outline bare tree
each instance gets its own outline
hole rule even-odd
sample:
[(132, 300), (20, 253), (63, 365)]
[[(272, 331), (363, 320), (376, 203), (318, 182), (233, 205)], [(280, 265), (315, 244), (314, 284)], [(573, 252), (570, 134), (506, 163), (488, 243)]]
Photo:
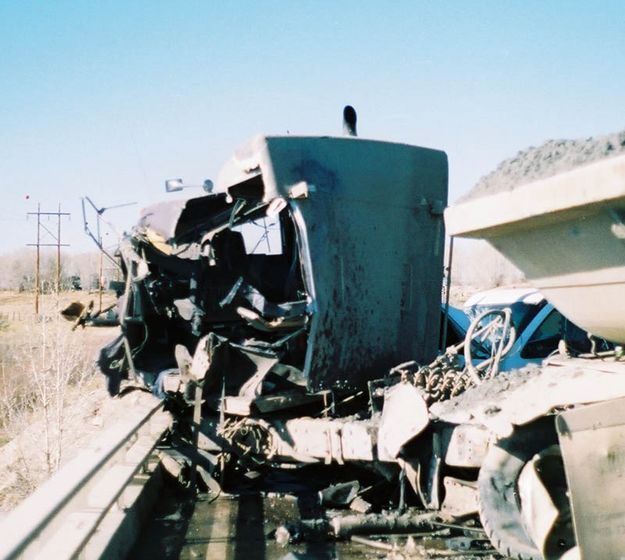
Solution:
[(484, 241), (463, 241), (459, 243), (457, 241), (454, 247), (454, 257), (452, 283), (475, 286), (483, 289), (523, 282), (525, 277), (517, 268)]
[[(67, 412), (72, 400), (79, 398), (81, 390), (93, 374), (93, 365), (82, 344), (81, 339), (71, 332), (71, 325), (62, 319), (57, 310), (61, 304), (55, 295), (45, 296), (42, 317), (39, 321), (33, 317), (14, 331), (3, 336), (0, 346), (0, 436), (4, 441), (11, 440), (15, 442), (16, 453), (21, 457), (17, 471), (20, 493), (27, 494), (45, 478), (57, 470), (62, 462), (68, 424)], [(27, 438), (37, 438), (34, 442), (29, 443)], [(33, 451), (40, 458), (33, 460)], [(43, 469), (36, 467), (42, 463)], [(25, 450), (30, 447), (30, 454)]]
[[(35, 266), (34, 250), (26, 247), (0, 256), (0, 289), (9, 290), (34, 290)], [(98, 273), (99, 259), (97, 251), (75, 254), (66, 254), (61, 256), (61, 281), (62, 289), (70, 289), (72, 285), (71, 276), (79, 276), (83, 286), (88, 287), (90, 278)], [(56, 254), (51, 250), (42, 250), (40, 260), (40, 270), (41, 288), (44, 293), (52, 291), (56, 281)]]

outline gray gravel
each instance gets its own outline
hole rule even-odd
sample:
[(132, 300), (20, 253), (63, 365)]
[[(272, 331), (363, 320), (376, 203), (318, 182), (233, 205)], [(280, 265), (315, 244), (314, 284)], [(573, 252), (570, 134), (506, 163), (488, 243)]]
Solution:
[(467, 390), (463, 393), (455, 397), (435, 404), (430, 407), (431, 414), (436, 417), (447, 419), (457, 411), (468, 410), (497, 398), (501, 394), (509, 392), (524, 384), (541, 373), (541, 368), (535, 365), (529, 365), (524, 368), (500, 374), (491, 379), (485, 381), (481, 384)]
[(496, 169), (489, 174), (481, 178), (471, 190), (459, 200), (460, 202), (504, 191), (510, 191), (523, 184), (546, 178), (582, 165), (594, 162), (609, 157), (625, 154), (625, 130), (616, 133), (574, 140), (550, 140), (537, 147), (530, 147), (517, 153), (517, 155), (500, 163)]

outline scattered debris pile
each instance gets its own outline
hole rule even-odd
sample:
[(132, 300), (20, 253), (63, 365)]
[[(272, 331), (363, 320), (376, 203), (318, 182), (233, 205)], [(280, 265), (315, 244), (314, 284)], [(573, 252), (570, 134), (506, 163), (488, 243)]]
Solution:
[(484, 531), (474, 517), (462, 520), (458, 520), (436, 513), (413, 509), (400, 512), (392, 511), (368, 514), (347, 514), (338, 510), (327, 511), (327, 518), (300, 520), (283, 525), (275, 529), (274, 536), (277, 542), (284, 546), (306, 541), (346, 540), (390, 553), (396, 558), (416, 558), (421, 557), (436, 558), (440, 555), (449, 556), (448, 551), (455, 552), (454, 556), (464, 555), (471, 556), (496, 555)]

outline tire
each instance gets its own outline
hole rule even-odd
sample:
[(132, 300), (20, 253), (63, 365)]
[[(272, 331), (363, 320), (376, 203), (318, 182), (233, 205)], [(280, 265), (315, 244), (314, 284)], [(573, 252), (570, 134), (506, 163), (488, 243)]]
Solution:
[[(525, 525), (518, 485), (519, 476), (529, 461), (536, 455), (557, 445), (557, 435), (552, 417), (540, 421), (530, 426), (517, 429), (511, 437), (498, 442), (490, 448), (481, 467), (478, 479), (479, 501), (479, 511), (482, 524), (492, 544), (502, 555), (520, 560), (543, 560), (543, 555), (532, 539)], [(575, 544), (568, 508), (568, 500), (564, 495), (567, 489), (562, 466), (560, 472), (556, 472), (557, 483), (551, 485), (546, 491), (559, 493), (555, 502), (567, 504), (560, 512), (563, 522), (559, 524), (557, 549), (563, 553)], [(560, 538), (564, 530), (565, 538)]]

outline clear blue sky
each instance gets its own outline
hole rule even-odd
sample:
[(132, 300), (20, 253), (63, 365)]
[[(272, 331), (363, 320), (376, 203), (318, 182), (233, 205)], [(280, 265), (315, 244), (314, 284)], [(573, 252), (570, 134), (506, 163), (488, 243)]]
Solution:
[(464, 192), (502, 159), (549, 138), (579, 137), (625, 129), (625, 2), (539, 1), (309, 1), (186, 2), (134, 1), (20, 1), (0, 0), (0, 175), (2, 198), (0, 209), (0, 254), (34, 241), (35, 225), (24, 216), (40, 202), (43, 210), (55, 210), (59, 202), (73, 217), (63, 228), (74, 251), (92, 248), (81, 231), (80, 196), (89, 195), (100, 207), (138, 201), (135, 210), (111, 210), (107, 217), (125, 226), (142, 205), (165, 198), (163, 179), (179, 176), (192, 183), (216, 176), (221, 164), (235, 148), (256, 133), (340, 134), (342, 105), (350, 102), (358, 109), (360, 136), (399, 141), (442, 149), (449, 154), (451, 201)]

